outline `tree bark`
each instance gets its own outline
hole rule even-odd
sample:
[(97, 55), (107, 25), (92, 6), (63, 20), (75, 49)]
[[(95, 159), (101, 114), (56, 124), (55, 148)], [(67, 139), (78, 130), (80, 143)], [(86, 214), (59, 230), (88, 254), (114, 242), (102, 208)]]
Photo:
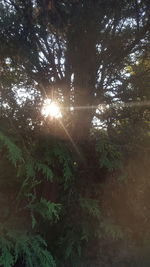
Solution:
[(91, 124), (93, 116), (93, 111), (92, 107), (94, 103), (94, 97), (96, 78), (96, 49), (97, 33), (96, 16), (94, 16), (95, 8), (91, 9), (88, 3), (90, 1), (85, 1), (82, 8), (82, 14), (73, 19), (70, 31), (68, 33), (68, 42), (70, 53), (70, 59), (72, 72), (74, 75), (73, 87), (74, 89), (74, 104), (75, 108), (74, 115), (73, 135), (75, 139), (87, 139), (89, 134)]

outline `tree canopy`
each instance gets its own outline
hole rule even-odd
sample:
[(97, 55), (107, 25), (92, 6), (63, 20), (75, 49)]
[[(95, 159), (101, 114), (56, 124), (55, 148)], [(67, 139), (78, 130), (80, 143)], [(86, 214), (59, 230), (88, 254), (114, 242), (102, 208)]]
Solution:
[[(0, 0), (0, 153), (1, 159), (0, 182), (1, 186), (0, 199), (0, 227), (1, 231), (0, 244), (0, 265), (5, 267), (18, 266), (80, 266), (84, 264), (90, 266), (86, 259), (94, 257), (102, 260), (102, 256), (96, 249), (101, 243), (105, 245), (105, 241), (125, 239), (128, 243), (126, 236), (130, 236), (131, 240), (143, 243), (150, 240), (148, 225), (149, 225), (148, 205), (149, 201), (147, 189), (149, 184), (150, 104), (150, 53), (149, 49), (150, 33), (150, 2), (146, 0), (136, 0), (132, 1), (122, 0), (61, 0)], [(59, 105), (62, 117), (57, 119), (43, 116), (42, 111), (43, 105), (48, 98)], [(127, 214), (132, 219), (126, 219), (122, 213), (123, 198)], [(137, 227), (133, 226), (137, 220)]]
[[(73, 121), (70, 131), (74, 131), (74, 137), (81, 138), (88, 134), (94, 116), (97, 116), (95, 107), (99, 104), (110, 104), (116, 101), (123, 101), (128, 102), (132, 97), (132, 91), (130, 97), (130, 79), (126, 74), (126, 69), (140, 58), (140, 60), (148, 55), (149, 29), (149, 1), (49, 1), (1, 1), (1, 59), (8, 72), (11, 67), (11, 74), (9, 79), (4, 77), (4, 85), (7, 79), (7, 86), (16, 87), (23, 86), (33, 88), (40, 92), (43, 97), (53, 97), (60, 100), (65, 106), (86, 107), (73, 112), (72, 116), (69, 114), (68, 120)], [(128, 89), (129, 94), (125, 93)], [(5, 61), (7, 57), (7, 64)]]

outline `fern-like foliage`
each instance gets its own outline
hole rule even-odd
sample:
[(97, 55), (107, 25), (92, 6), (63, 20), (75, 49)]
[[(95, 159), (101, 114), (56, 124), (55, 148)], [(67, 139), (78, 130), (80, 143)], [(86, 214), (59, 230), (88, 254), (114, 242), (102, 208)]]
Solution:
[(100, 167), (103, 168), (103, 167), (107, 168), (108, 171), (111, 171), (121, 169), (122, 165), (122, 155), (120, 151), (119, 146), (114, 143), (113, 143), (109, 140), (108, 136), (104, 134), (104, 135), (100, 136), (102, 137), (98, 140), (96, 147), (96, 149), (100, 156), (99, 163), (100, 163)]
[(53, 180), (53, 173), (51, 169), (50, 169), (48, 165), (45, 164), (40, 162), (36, 162), (35, 165), (35, 169), (42, 172), (45, 177), (47, 180), (52, 182)]
[[(11, 138), (0, 132), (0, 153), (5, 156), (5, 161), (10, 162), (8, 166), (12, 165), (13, 171), (7, 179), (12, 179), (11, 174), (14, 176), (14, 192), (9, 186), (2, 193), (3, 198), (8, 198), (3, 202), (6, 206), (2, 221), (3, 220), (0, 241), (0, 266), (8, 267), (12, 267), (18, 262), (26, 267), (50, 267), (56, 266), (55, 257), (59, 266), (79, 266), (84, 250), (84, 245), (94, 239), (103, 236), (103, 234), (110, 236), (114, 239), (121, 237), (121, 231), (115, 225), (103, 220), (100, 210), (100, 204), (97, 195), (100, 193), (95, 193), (92, 179), (86, 179), (86, 170), (82, 177), (82, 165), (75, 156), (71, 154), (71, 150), (67, 143), (61, 141), (50, 139), (35, 143), (26, 149), (21, 141), (13, 142)], [(100, 166), (112, 170), (116, 169), (121, 159), (121, 155), (116, 145), (112, 144), (108, 138), (104, 138), (104, 142), (97, 143), (97, 149), (100, 159)], [(42, 190), (45, 185), (51, 186), (55, 181), (58, 186), (59, 195), (58, 198), (59, 203), (52, 202), (44, 198), (44, 193), (42, 196)], [(8, 191), (12, 196), (13, 201), (8, 205), (9, 202)], [(40, 233), (45, 234), (47, 243), (41, 238)], [(48, 236), (54, 235), (52, 245)], [(53, 226), (57, 234), (53, 233)], [(42, 229), (44, 224), (47, 229)], [(77, 163), (75, 166), (74, 162), (74, 158)]]
[[(18, 261), (26, 267), (52, 267), (56, 265), (52, 255), (47, 249), (47, 245), (40, 235), (36, 235), (33, 230), (35, 226), (39, 226), (36, 217), (37, 214), (41, 216), (45, 221), (47, 220), (53, 222), (58, 220), (61, 208), (60, 204), (50, 202), (43, 198), (39, 201), (36, 197), (35, 188), (41, 183), (41, 179), (44, 178), (51, 183), (53, 179), (53, 173), (50, 167), (45, 163), (38, 160), (30, 154), (30, 150), (28, 151), (22, 146), (20, 141), (20, 147), (13, 142), (11, 138), (0, 132), (0, 144), (1, 152), (7, 155), (7, 159), (12, 163), (14, 169), (17, 169), (16, 176), (13, 182), (16, 182), (17, 190), (14, 201), (10, 206), (12, 205), (11, 210), (14, 204), (14, 212), (9, 211), (10, 215), (6, 217), (9, 228), (2, 224), (0, 242), (0, 266), (11, 267)], [(18, 215), (24, 216), (24, 211), (27, 217), (26, 221), (27, 225), (23, 226), (23, 222), (19, 219)], [(24, 230), (19, 232), (14, 229), (20, 228), (26, 228), (30, 229), (30, 233)], [(12, 220), (14, 230), (12, 232), (11, 225)], [(36, 179), (37, 176), (42, 178)], [(16, 227), (14, 226), (16, 222)]]
[(53, 176), (54, 176), (52, 171), (50, 167), (46, 164), (42, 162), (38, 162), (38, 161), (32, 158), (30, 158), (30, 161), (27, 161), (26, 166), (26, 172), (27, 178), (32, 178), (36, 176), (36, 171), (41, 172), (43, 175), (47, 180), (52, 182), (53, 180)]
[(13, 246), (12, 242), (2, 236), (0, 238), (0, 266), (9, 267), (13, 266), (13, 265), (15, 262), (14, 256), (11, 252), (12, 248), (13, 250)]
[(89, 198), (85, 198), (81, 197), (80, 200), (80, 204), (83, 210), (87, 212), (91, 215), (95, 217), (100, 218), (100, 208), (98, 204), (99, 204), (97, 200)]
[(114, 240), (122, 239), (124, 235), (122, 229), (117, 225), (109, 220), (106, 220), (106, 219), (102, 221), (100, 227), (101, 225), (101, 227), (103, 230), (103, 236), (111, 237)]
[(73, 161), (71, 155), (70, 156), (69, 151), (63, 144), (59, 143), (57, 144), (55, 144), (53, 148), (53, 152), (55, 157), (58, 158), (60, 164), (62, 164), (63, 168), (63, 175), (65, 188), (67, 188), (71, 181), (72, 181), (73, 177)]
[(6, 228), (5, 230), (5, 235), (0, 236), (0, 265), (6, 267), (12, 267), (18, 260), (27, 267), (39, 266), (40, 267), (55, 267), (56, 265), (54, 260), (50, 252), (48, 252), (46, 243), (41, 236), (37, 235), (34, 236), (30, 234), (17, 232), (9, 231), (6, 232)]
[(29, 206), (28, 206), (32, 212), (33, 215), (34, 212), (40, 214), (43, 218), (43, 219), (47, 220), (56, 221), (59, 219), (59, 214), (61, 209), (61, 205), (59, 204), (54, 203), (46, 200), (47, 199), (41, 198), (40, 202), (38, 202), (34, 204), (29, 204)]
[(5, 147), (7, 150), (7, 156), (8, 158), (15, 167), (17, 163), (18, 162), (23, 160), (22, 153), (21, 149), (9, 138), (0, 131), (0, 145), (1, 147)]

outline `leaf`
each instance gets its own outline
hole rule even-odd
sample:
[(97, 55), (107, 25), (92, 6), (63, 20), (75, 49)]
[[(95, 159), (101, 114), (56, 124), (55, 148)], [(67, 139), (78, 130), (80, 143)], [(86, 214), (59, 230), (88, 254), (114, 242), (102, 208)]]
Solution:
[(37, 224), (37, 222), (33, 213), (31, 213), (32, 225), (32, 229), (34, 229), (36, 224)]
[(66, 190), (69, 184), (72, 180), (73, 179), (73, 175), (72, 168), (74, 164), (74, 162), (70, 154), (69, 153), (68, 149), (66, 149), (66, 147), (62, 144), (58, 143), (60, 144), (55, 145), (54, 148), (54, 155), (58, 158), (59, 162), (63, 165), (63, 175), (65, 183), (65, 188)]
[(40, 202), (33, 204), (29, 204), (28, 207), (34, 212), (36, 212), (40, 214), (44, 219), (49, 220), (58, 220), (59, 218), (59, 214), (61, 209), (61, 205), (59, 204), (54, 203), (46, 200), (47, 199), (41, 198)]
[(94, 199), (89, 198), (85, 198), (81, 197), (80, 200), (80, 204), (83, 210), (87, 211), (90, 215), (94, 216), (99, 218), (100, 216), (100, 211), (98, 203), (98, 201)]
[(0, 265), (6, 267), (13, 267), (15, 263), (16, 263), (18, 259), (22, 259), (23, 265), (30, 267), (36, 266), (43, 267), (54, 267), (57, 265), (56, 264), (53, 257), (49, 251), (47, 249), (47, 245), (44, 239), (39, 235), (30, 235), (24, 232), (11, 232), (8, 228), (7, 230), (7, 235), (0, 238), (0, 250), (1, 254), (0, 259)]
[(114, 143), (113, 143), (109, 140), (107, 136), (103, 136), (100, 141), (99, 140), (96, 146), (96, 151), (99, 152), (100, 157), (99, 161), (100, 165), (100, 167), (104, 167), (108, 169), (108, 171), (110, 171), (117, 170), (122, 168), (122, 156), (120, 151), (119, 146)]
[(44, 163), (36, 162), (35, 164), (35, 168), (39, 171), (40, 171), (45, 175), (47, 180), (52, 182), (53, 180), (53, 173), (51, 169), (45, 164)]
[(14, 265), (14, 258), (12, 254), (11, 254), (9, 249), (5, 246), (4, 245), (1, 249), (0, 261), (0, 265), (4, 267), (10, 267)]
[(34, 162), (31, 158), (30, 161), (26, 163), (25, 169), (26, 167), (26, 172), (27, 178), (34, 178), (35, 177)]
[(11, 161), (14, 166), (16, 166), (17, 162), (19, 161), (23, 161), (22, 153), (21, 149), (6, 136), (0, 131), (0, 140), (2, 144), (2, 145), (6, 147), (8, 152), (7, 155), (8, 159)]

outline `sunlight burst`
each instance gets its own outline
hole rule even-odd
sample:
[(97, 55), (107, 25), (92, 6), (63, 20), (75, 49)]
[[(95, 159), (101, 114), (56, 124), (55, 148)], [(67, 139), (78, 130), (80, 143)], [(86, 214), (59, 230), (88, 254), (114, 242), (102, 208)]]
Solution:
[(51, 99), (46, 99), (44, 103), (44, 105), (42, 109), (42, 114), (46, 117), (50, 116), (50, 117), (54, 118), (58, 119), (56, 118), (61, 118), (62, 116), (62, 114), (58, 105), (56, 102), (51, 101)]

